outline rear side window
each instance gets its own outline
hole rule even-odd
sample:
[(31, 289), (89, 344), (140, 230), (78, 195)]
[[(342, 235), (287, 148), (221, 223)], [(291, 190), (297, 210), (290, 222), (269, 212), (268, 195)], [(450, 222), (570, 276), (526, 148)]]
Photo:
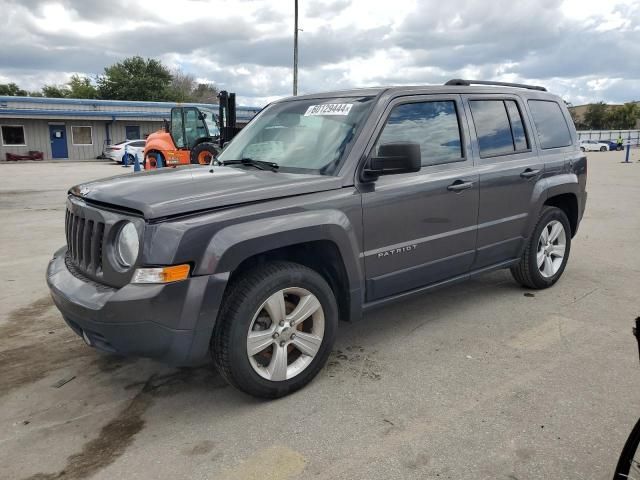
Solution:
[(528, 102), (538, 134), (542, 150), (543, 149), (557, 148), (572, 145), (571, 135), (567, 123), (560, 107), (555, 101), (529, 100)]
[(463, 160), (461, 136), (456, 106), (455, 102), (451, 100), (441, 101), (418, 102), (399, 105), (393, 108), (375, 147), (376, 155), (378, 146), (383, 144), (409, 142), (420, 144), (421, 152), (422, 166), (428, 166), (459, 161)]
[(521, 114), (516, 102), (512, 100), (471, 100), (470, 106), (476, 131), (481, 157), (487, 157), (510, 154), (528, 150), (529, 146)]

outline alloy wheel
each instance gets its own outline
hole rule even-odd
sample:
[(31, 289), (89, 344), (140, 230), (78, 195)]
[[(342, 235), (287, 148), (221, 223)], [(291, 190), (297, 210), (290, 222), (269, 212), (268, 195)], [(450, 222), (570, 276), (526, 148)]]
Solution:
[(560, 269), (564, 259), (566, 248), (566, 233), (563, 224), (556, 220), (551, 220), (543, 229), (539, 239), (536, 258), (538, 268), (542, 276), (546, 278), (552, 278)]
[(250, 324), (247, 336), (247, 355), (254, 371), (264, 378), (271, 381), (283, 381), (293, 378), (309, 366), (319, 351), (324, 337), (325, 321), (324, 312), (318, 298), (306, 289), (297, 286), (276, 291), (259, 307)]

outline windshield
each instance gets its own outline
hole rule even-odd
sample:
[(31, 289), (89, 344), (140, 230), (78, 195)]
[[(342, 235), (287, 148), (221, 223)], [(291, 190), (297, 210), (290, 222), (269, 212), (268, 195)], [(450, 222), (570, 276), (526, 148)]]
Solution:
[(203, 108), (199, 108), (200, 111), (206, 115), (204, 120), (208, 129), (210, 136), (219, 136), (219, 130), (216, 121), (217, 115), (213, 109)]
[(373, 97), (347, 97), (341, 98), (297, 100), (274, 104), (266, 108), (244, 128), (218, 157), (221, 162), (234, 160), (249, 159), (276, 163), (282, 171), (305, 173), (333, 174), (350, 148), (356, 133), (373, 103)]

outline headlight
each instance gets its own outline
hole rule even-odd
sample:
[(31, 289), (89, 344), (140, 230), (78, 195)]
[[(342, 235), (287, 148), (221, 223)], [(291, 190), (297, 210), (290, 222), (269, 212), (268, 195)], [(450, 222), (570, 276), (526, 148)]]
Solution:
[(139, 249), (139, 239), (137, 230), (133, 223), (127, 222), (120, 230), (116, 238), (115, 250), (117, 259), (121, 266), (128, 268), (132, 266), (138, 257)]

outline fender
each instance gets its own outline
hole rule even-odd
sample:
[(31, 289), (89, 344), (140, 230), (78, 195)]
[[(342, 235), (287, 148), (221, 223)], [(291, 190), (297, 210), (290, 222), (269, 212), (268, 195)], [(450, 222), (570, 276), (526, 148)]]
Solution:
[(548, 199), (561, 194), (571, 193), (575, 195), (579, 198), (580, 187), (577, 175), (573, 173), (565, 173), (543, 178), (536, 185), (534, 190), (530, 207), (530, 212), (536, 212), (536, 215), (529, 215), (526, 230), (526, 238), (529, 238), (538, 220), (539, 215), (543, 208), (545, 203)]
[(232, 225), (219, 230), (210, 241), (194, 272), (197, 275), (209, 275), (231, 272), (239, 266), (241, 262), (252, 256), (272, 250), (301, 243), (323, 240), (334, 242), (340, 252), (348, 279), (350, 290), (361, 289), (363, 276), (360, 255), (359, 243), (354, 228), (345, 214), (341, 210), (328, 210), (308, 211), (256, 220)]

